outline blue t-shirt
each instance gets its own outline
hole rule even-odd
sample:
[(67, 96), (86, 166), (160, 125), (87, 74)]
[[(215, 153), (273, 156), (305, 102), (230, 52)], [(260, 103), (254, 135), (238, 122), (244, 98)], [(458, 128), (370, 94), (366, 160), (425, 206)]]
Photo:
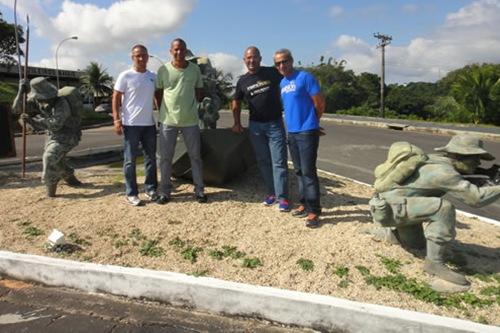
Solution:
[(291, 76), (283, 78), (280, 83), (281, 93), (285, 116), (287, 131), (293, 133), (319, 129), (319, 123), (311, 96), (317, 95), (320, 91), (320, 87), (317, 81), (313, 75), (304, 71), (294, 71)]

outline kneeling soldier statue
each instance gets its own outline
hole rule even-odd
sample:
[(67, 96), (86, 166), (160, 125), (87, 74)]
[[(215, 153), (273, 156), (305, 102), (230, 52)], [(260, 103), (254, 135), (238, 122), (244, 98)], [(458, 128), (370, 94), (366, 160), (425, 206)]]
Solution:
[[(434, 149), (445, 153), (441, 155), (426, 155), (421, 149), (406, 142), (396, 142), (390, 147), (387, 161), (375, 168), (376, 181), (374, 185), (376, 192), (369, 204), (374, 222), (386, 228), (379, 229), (385, 232), (385, 240), (390, 240), (389, 234), (402, 245), (414, 247), (425, 244), (426, 252), (424, 270), (428, 273), (456, 285), (455, 291), (462, 291), (468, 289), (469, 283), (463, 275), (450, 269), (445, 265), (444, 254), (446, 247), (456, 237), (455, 224), (455, 207), (447, 200), (442, 197), (447, 194), (470, 206), (481, 207), (491, 203), (500, 198), (500, 185), (478, 187), (466, 178), (475, 173), (482, 160), (494, 160), (493, 156), (484, 149), (482, 140), (470, 135), (455, 135), (445, 147)], [(428, 222), (426, 228), (421, 227), (423, 222)]]
[(75, 87), (64, 87), (59, 90), (44, 77), (33, 78), (28, 84), (24, 79), (20, 83), (19, 90), (12, 107), (14, 111), (20, 113), (22, 106), (22, 93), (28, 93), (26, 106), (27, 112), (22, 114), (26, 121), (36, 127), (42, 127), (46, 129), (47, 135), (43, 157), (43, 165), (42, 180), (47, 188), (47, 197), (55, 197), (57, 184), (62, 178), (69, 186), (79, 186), (83, 184), (74, 176), (74, 170), (66, 163), (65, 158), (69, 151), (78, 145), (81, 137), (81, 131), (80, 127), (81, 119), (80, 113), (83, 106), (80, 94)]

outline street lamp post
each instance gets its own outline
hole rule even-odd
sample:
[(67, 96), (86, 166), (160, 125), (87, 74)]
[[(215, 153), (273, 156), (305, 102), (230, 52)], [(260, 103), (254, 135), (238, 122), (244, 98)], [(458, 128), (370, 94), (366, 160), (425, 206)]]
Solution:
[(57, 86), (58, 90), (60, 87), (59, 80), (59, 76), (58, 57), (58, 52), (60, 47), (65, 41), (70, 40), (76, 40), (79, 38), (76, 36), (71, 36), (60, 41), (56, 49), (55, 55), (56, 73), (56, 78)]

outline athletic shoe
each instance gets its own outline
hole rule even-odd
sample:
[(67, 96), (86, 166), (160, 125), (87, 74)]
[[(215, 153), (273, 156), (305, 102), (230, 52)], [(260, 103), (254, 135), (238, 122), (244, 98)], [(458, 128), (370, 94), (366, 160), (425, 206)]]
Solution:
[(273, 195), (268, 195), (262, 203), (267, 206), (270, 206), (276, 203), (277, 201), (276, 202), (276, 197)]
[(319, 217), (318, 215), (313, 213), (309, 213), (306, 220), (306, 227), (311, 228), (315, 228), (319, 227)]
[(279, 211), (282, 212), (289, 212), (290, 210), (289, 204), (288, 200), (284, 199), (280, 200), (279, 201)]
[(145, 193), (145, 196), (152, 202), (154, 202), (158, 200), (159, 198), (158, 193), (157, 195), (156, 191), (149, 191)]
[(208, 199), (207, 195), (203, 194), (196, 194), (195, 197), (199, 204), (200, 203), (207, 203)]
[(160, 195), (156, 201), (156, 203), (163, 205), (164, 204), (168, 203), (170, 201), (170, 197), (164, 195)]
[(307, 211), (306, 213), (305, 206), (303, 205), (301, 205), (291, 213), (292, 216), (302, 218), (307, 216)]
[(135, 206), (142, 206), (143, 204), (144, 203), (140, 200), (138, 196), (127, 196), (126, 199), (129, 204)]

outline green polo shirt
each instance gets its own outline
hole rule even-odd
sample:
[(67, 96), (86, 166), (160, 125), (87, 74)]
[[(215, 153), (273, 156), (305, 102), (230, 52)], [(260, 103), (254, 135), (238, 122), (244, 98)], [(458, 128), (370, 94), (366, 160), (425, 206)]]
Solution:
[(195, 94), (195, 88), (203, 88), (203, 83), (201, 73), (199, 67), (189, 61), (187, 67), (183, 69), (176, 68), (169, 62), (158, 69), (156, 84), (156, 89), (163, 89), (163, 97), (160, 109), (160, 121), (164, 124), (172, 126), (183, 127), (198, 125), (198, 104)]

